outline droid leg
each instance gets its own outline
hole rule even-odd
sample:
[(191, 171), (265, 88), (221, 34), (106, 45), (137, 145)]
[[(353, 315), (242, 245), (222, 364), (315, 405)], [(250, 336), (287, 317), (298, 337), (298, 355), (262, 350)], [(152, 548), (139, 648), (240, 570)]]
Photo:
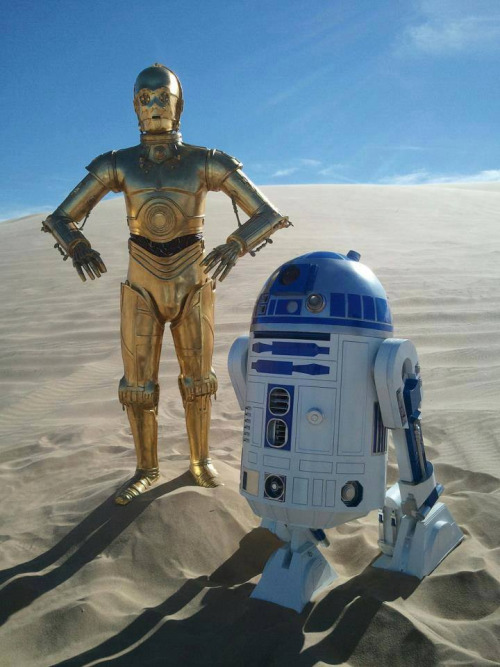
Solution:
[(379, 542), (383, 555), (374, 563), (375, 567), (402, 572), (422, 578), (434, 570), (437, 566), (463, 539), (463, 535), (445, 504), (438, 501), (444, 487), (436, 482), (433, 466), (426, 458), (419, 411), (422, 396), (418, 362), (414, 346), (409, 341), (385, 340), (378, 353), (375, 365), (375, 379), (384, 425), (392, 429), (400, 476), (400, 480), (387, 491), (384, 507), (379, 515)]
[(123, 489), (119, 491), (115, 498), (116, 504), (125, 505), (149, 488), (159, 477), (157, 449), (157, 413), (159, 398), (158, 369), (164, 328), (152, 298), (144, 288), (126, 282), (122, 284), (121, 299), (121, 338), (124, 375), (119, 384), (119, 400), (127, 411), (136, 449), (137, 463), (136, 473)]
[(322, 530), (312, 530), (296, 526), (292, 526), (264, 519), (262, 524), (286, 543), (274, 553), (267, 562), (259, 582), (250, 597), (269, 601), (293, 609), (300, 613), (306, 604), (332, 583), (338, 575), (329, 564), (315, 545), (319, 542), (323, 542), (328, 547), (328, 542)]
[(170, 324), (181, 372), (179, 376), (179, 386), (185, 411), (187, 432), (190, 449), (190, 470), (196, 482), (200, 486), (211, 488), (220, 485), (216, 478), (217, 472), (213, 466), (209, 454), (209, 434), (211, 414), (211, 396), (217, 393), (217, 379), (211, 366), (214, 340), (214, 296), (213, 281), (208, 281), (204, 285), (195, 287), (188, 296), (179, 318)]

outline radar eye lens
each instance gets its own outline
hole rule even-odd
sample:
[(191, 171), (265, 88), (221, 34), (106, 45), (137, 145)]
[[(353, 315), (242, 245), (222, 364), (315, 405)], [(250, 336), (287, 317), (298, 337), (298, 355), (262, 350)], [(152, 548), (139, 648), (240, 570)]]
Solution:
[(141, 93), (141, 96), (140, 94), (139, 99), (140, 103), (144, 105), (149, 103), (150, 99), (150, 95), (147, 93)]
[(307, 309), (312, 312), (319, 312), (323, 310), (326, 304), (326, 301), (323, 295), (319, 294), (312, 294), (307, 298), (306, 305)]
[(169, 97), (167, 93), (165, 92), (164, 92), (160, 94), (159, 99), (162, 104), (167, 104), (169, 100)]
[(300, 274), (300, 269), (296, 266), (292, 265), (287, 267), (282, 271), (279, 281), (282, 285), (286, 286), (291, 284), (296, 281)]

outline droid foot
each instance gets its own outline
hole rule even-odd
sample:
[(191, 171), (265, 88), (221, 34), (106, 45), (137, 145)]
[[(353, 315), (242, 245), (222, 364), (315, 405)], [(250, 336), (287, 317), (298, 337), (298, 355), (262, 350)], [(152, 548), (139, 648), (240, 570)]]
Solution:
[(119, 491), (115, 497), (115, 503), (119, 505), (126, 505), (149, 489), (159, 478), (159, 468), (142, 469), (138, 468), (135, 474), (123, 488)]
[(433, 506), (431, 510), (423, 520), (417, 520), (411, 516), (403, 515), (397, 533), (397, 538), (393, 548), (384, 555), (380, 556), (373, 564), (374, 567), (403, 573), (415, 576), (421, 579), (431, 573), (446, 556), (464, 539), (464, 535), (457, 525), (445, 504), (438, 502)]
[(218, 474), (210, 459), (206, 459), (204, 460), (191, 462), (189, 469), (197, 485), (206, 488), (214, 488), (223, 485), (217, 478)]
[(320, 592), (330, 585), (338, 576), (313, 543), (303, 544), (298, 551), (291, 552), (289, 545), (285, 545), (276, 551), (267, 562), (260, 581), (252, 593), (250, 597), (264, 600), (293, 609), (300, 613), (308, 602)]

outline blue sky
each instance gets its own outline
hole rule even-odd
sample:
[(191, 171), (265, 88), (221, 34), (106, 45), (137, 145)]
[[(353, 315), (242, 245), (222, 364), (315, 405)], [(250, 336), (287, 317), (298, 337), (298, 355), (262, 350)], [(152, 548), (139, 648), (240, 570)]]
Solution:
[(85, 174), (84, 168), (97, 154), (138, 143), (137, 123), (132, 104), (132, 87), (138, 71), (158, 60), (178, 73), (184, 87), (185, 109), (181, 127), (185, 142), (220, 148), (242, 160), (246, 172), (259, 184), (332, 183), (412, 184), (469, 180), (500, 180), (499, 147), (500, 91), (498, 72), (500, 49), (500, 0), (235, 0), (131, 1), (20, 0), (3, 5), (1, 34), (2, 90), (0, 220), (53, 209)]

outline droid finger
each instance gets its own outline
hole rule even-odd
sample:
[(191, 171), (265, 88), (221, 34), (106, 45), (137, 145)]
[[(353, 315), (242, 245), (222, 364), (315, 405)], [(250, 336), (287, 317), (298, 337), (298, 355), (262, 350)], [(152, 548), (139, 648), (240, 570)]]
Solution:
[(99, 254), (97, 252), (95, 257), (94, 262), (98, 267), (100, 272), (102, 273), (106, 273), (107, 269)]
[(218, 257), (219, 253), (218, 254), (218, 250), (215, 249), (206, 255), (206, 257), (201, 261), (201, 265), (207, 265), (213, 261), (215, 257)]
[(210, 271), (219, 263), (220, 259), (219, 253), (211, 258), (211, 261), (206, 263), (205, 273), (206, 271), (206, 273)]
[(97, 262), (94, 257), (94, 259), (89, 261), (89, 266), (97, 278), (101, 277), (101, 273)]
[(90, 265), (86, 263), (83, 263), (82, 265), (88, 276), (91, 280), (94, 280), (95, 278), (94, 274)]
[(73, 265), (82, 281), (85, 282), (86, 282), (86, 278), (81, 267), (79, 263), (75, 262), (73, 262)]
[(216, 280), (223, 270), (225, 266), (225, 263), (221, 262), (214, 272), (211, 277), (212, 277), (213, 280)]
[(236, 262), (234, 261), (229, 263), (228, 263), (224, 270), (219, 279), (220, 282), (222, 282), (229, 273), (235, 264)]

